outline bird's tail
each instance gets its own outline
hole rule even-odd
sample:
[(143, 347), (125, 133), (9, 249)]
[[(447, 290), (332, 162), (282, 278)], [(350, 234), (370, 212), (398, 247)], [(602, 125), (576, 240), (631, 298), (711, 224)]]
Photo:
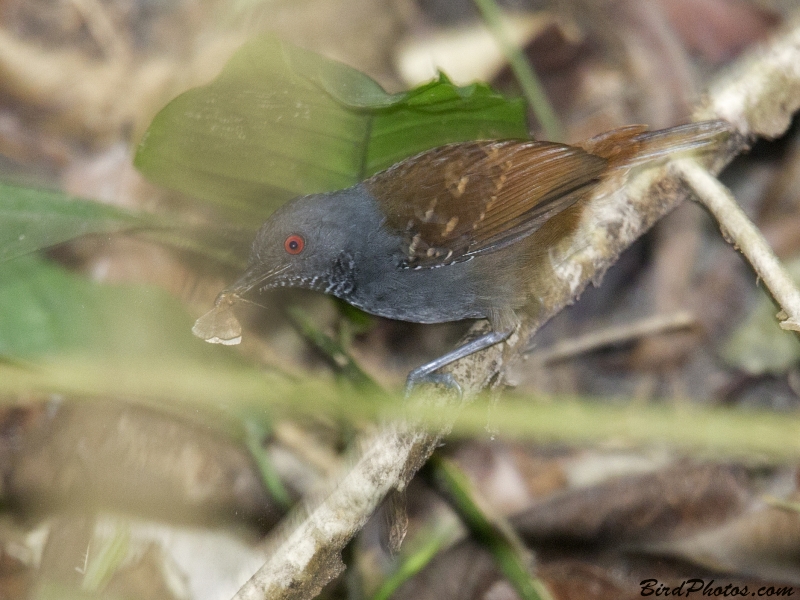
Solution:
[(620, 128), (598, 135), (579, 145), (592, 154), (608, 159), (611, 167), (628, 168), (675, 154), (690, 152), (703, 152), (714, 148), (726, 140), (733, 130), (730, 124), (723, 120), (710, 120), (687, 124), (656, 131), (648, 131), (645, 125), (634, 125)]

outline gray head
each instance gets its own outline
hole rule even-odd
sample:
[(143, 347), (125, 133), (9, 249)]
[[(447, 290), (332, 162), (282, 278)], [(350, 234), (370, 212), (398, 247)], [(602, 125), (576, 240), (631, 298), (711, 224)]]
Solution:
[(378, 218), (374, 202), (360, 184), (345, 190), (299, 197), (288, 202), (272, 214), (259, 230), (253, 243), (247, 272), (225, 292), (241, 295), (251, 290), (263, 290), (274, 287), (300, 287), (345, 296), (352, 287), (356, 259), (363, 251), (365, 228), (376, 228), (374, 219)]

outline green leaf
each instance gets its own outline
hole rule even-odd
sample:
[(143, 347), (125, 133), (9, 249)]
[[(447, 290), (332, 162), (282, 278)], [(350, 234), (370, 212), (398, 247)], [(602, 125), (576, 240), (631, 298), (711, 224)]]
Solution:
[(241, 268), (246, 261), (255, 225), (235, 227), (224, 223), (190, 224), (175, 216), (129, 211), (98, 202), (73, 197), (61, 192), (22, 187), (0, 182), (0, 263), (88, 234), (111, 233), (134, 229), (144, 233), (151, 239), (176, 248), (189, 251)]
[(474, 84), (460, 88), (451, 82), (441, 73), (439, 79), (423, 85), (400, 96), (391, 107), (375, 111), (362, 175), (366, 177), (386, 168), (406, 157), (443, 144), (478, 139), (527, 138), (528, 134), (524, 104), (521, 100), (511, 100), (494, 91), (487, 84)]
[(150, 179), (227, 209), (240, 220), (264, 217), (290, 196), (345, 188), (409, 155), (450, 142), (482, 138), (526, 137), (525, 108), (521, 100), (509, 100), (484, 85), (457, 87), (444, 77), (404, 94), (388, 94), (371, 78), (345, 65), (292, 46), (270, 36), (253, 39), (238, 50), (214, 82), (179, 95), (156, 115), (140, 144), (134, 164)]
[(173, 357), (232, 361), (237, 355), (219, 353), (216, 349), (191, 335), (192, 320), (177, 300), (159, 288), (142, 285), (110, 285), (93, 282), (33, 255), (0, 264), (0, 357), (30, 360), (38, 358), (80, 356), (105, 362), (123, 363), (132, 359), (156, 359)]
[[(260, 212), (254, 207), (261, 203), (271, 204), (303, 191), (317, 191), (350, 186), (360, 166), (358, 145), (365, 143), (368, 122), (363, 115), (344, 106), (313, 80), (292, 70), (293, 59), (307, 66), (309, 57), (271, 37), (263, 37), (246, 44), (233, 56), (219, 76), (211, 83), (180, 95), (159, 112), (142, 139), (135, 160), (136, 166), (152, 180), (204, 199), (247, 212)], [(318, 57), (316, 72), (339, 64)], [(362, 88), (354, 74), (351, 83)], [(370, 85), (374, 82), (362, 76)]]
[(154, 223), (154, 219), (146, 215), (140, 215), (99, 203), (73, 198), (59, 192), (20, 187), (0, 182), (0, 262), (15, 258), (34, 251), (60, 243), (88, 233), (106, 233)]

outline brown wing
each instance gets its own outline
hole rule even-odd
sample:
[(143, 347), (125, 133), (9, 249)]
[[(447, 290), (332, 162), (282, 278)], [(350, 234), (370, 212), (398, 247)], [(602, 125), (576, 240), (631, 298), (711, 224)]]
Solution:
[(453, 144), (433, 149), (405, 160), (367, 180), (365, 184), (384, 210), (387, 226), (402, 233), (405, 239), (408, 267), (429, 268), (466, 260), (477, 254), (496, 250), (532, 233), (548, 219), (573, 203), (598, 179), (608, 163), (605, 159), (588, 153), (581, 148), (546, 142), (522, 141), (485, 141)]
[(714, 120), (691, 123), (656, 131), (648, 131), (645, 125), (631, 125), (600, 134), (579, 144), (587, 152), (600, 156), (608, 160), (610, 168), (628, 168), (648, 162), (664, 158), (670, 155), (688, 152), (700, 152), (711, 149), (718, 145), (732, 133), (731, 124), (721, 120)]

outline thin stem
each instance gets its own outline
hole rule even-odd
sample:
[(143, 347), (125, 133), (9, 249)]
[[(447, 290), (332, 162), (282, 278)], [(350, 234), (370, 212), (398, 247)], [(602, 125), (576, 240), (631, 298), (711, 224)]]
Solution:
[(772, 296), (785, 314), (779, 315), (781, 328), (800, 332), (800, 292), (758, 229), (739, 207), (729, 190), (696, 161), (691, 159), (682, 159), (674, 163), (684, 181), (691, 186), (698, 199), (713, 215), (719, 224), (725, 238), (742, 252), (760, 279), (764, 282)]
[(522, 51), (514, 44), (503, 20), (501, 11), (494, 0), (474, 0), (487, 25), (506, 57), (537, 119), (543, 128), (548, 139), (554, 141), (561, 141), (565, 138), (562, 126), (545, 93), (540, 80)]
[(573, 358), (580, 355), (607, 347), (635, 341), (641, 338), (666, 332), (693, 327), (698, 322), (689, 311), (682, 310), (671, 314), (650, 316), (629, 324), (621, 324), (594, 331), (578, 337), (563, 340), (530, 355), (532, 361), (543, 365)]
[(481, 499), (466, 476), (453, 462), (434, 453), (424, 468), (427, 478), (452, 507), (473, 536), (492, 556), (497, 566), (524, 600), (552, 600), (552, 596), (540, 581), (532, 575), (533, 556), (507, 521), (497, 515), (493, 515), (485, 508), (486, 502)]

